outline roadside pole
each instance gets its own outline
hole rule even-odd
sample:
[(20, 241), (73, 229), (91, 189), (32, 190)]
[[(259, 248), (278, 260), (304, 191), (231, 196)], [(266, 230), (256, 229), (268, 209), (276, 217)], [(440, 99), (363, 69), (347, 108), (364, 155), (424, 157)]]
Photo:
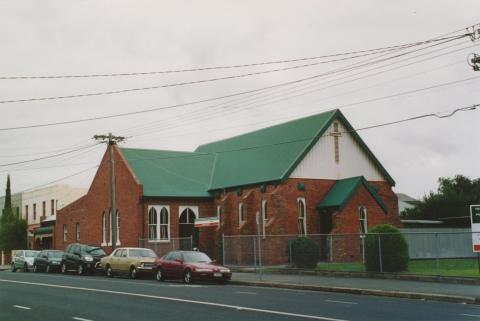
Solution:
[(256, 215), (257, 232), (258, 248), (258, 258), (260, 273), (260, 280), (262, 280), (262, 270), (261, 251), (261, 244), (260, 225), (260, 214), (257, 210)]
[(115, 249), (117, 240), (117, 234), (118, 218), (116, 206), (116, 201), (115, 178), (115, 165), (113, 149), (113, 145), (124, 140), (126, 137), (112, 135), (112, 132), (107, 135), (95, 135), (94, 138), (96, 140), (101, 140), (104, 142), (108, 143), (110, 175), (110, 220), (112, 245), (112, 251)]

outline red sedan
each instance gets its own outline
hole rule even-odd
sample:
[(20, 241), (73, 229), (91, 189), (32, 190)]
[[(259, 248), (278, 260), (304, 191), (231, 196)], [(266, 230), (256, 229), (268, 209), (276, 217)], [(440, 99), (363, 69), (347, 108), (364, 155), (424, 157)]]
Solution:
[(205, 280), (206, 281), (216, 281), (224, 283), (231, 279), (231, 271), (225, 267), (217, 264), (208, 257), (205, 253), (196, 251), (173, 251), (160, 258), (155, 261), (155, 277), (157, 281), (162, 281), (166, 279), (183, 279), (185, 283), (191, 283), (195, 281)]

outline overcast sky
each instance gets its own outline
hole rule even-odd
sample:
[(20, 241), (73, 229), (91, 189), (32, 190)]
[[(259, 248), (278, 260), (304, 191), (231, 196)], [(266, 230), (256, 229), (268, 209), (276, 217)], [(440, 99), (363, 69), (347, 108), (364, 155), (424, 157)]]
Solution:
[[(480, 22), (480, 0), (425, 1), (340, 1), (138, 1), (0, 1), (0, 76), (63, 75), (144, 72), (242, 64), (317, 56), (383, 47), (420, 41), (447, 34)], [(201, 144), (334, 108), (340, 108), (355, 128), (387, 122), (427, 113), (443, 113), (458, 108), (480, 103), (480, 72), (475, 72), (466, 64), (469, 53), (480, 53), (480, 40), (475, 43), (466, 38), (416, 53), (424, 56), (402, 62), (398, 59), (382, 64), (378, 75), (356, 80), (354, 74), (365, 69), (298, 85), (293, 93), (282, 87), (266, 95), (243, 96), (140, 115), (52, 127), (0, 132), (0, 185), (3, 193), (7, 172), (11, 174), (14, 193), (89, 169), (98, 164), (105, 149), (103, 145), (43, 161), (7, 166), (5, 164), (66, 152), (73, 148), (93, 144), (92, 135), (111, 132), (129, 137), (122, 146), (141, 148), (182, 150), (191, 151)], [(438, 177), (462, 174), (474, 178), (480, 177), (480, 110), (457, 113), (454, 117), (443, 119), (429, 118), (360, 132), (361, 136), (397, 182), (395, 191), (419, 197), (436, 188)], [(64, 121), (162, 107), (246, 91), (320, 74), (361, 62), (372, 57), (356, 59), (228, 80), (102, 96), (0, 104), (0, 128)], [(201, 80), (275, 69), (317, 62), (309, 61), (229, 69), (127, 77), (54, 79), (0, 80), (0, 101), (102, 92)], [(60, 182), (88, 188), (95, 173), (93, 169)], [(465, 81), (429, 90), (358, 104), (354, 103), (437, 85), (458, 80)], [(417, 62), (386, 72), (390, 68)], [(230, 101), (241, 98), (245, 101)]]

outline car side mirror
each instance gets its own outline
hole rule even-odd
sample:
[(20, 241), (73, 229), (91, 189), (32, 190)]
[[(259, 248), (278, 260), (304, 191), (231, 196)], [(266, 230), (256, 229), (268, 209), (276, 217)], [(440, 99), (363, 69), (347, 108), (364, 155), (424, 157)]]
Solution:
[(215, 259), (213, 259), (211, 263), (213, 264), (217, 264), (217, 260)]
[(80, 256), (80, 253), (79, 252), (75, 252), (72, 254), (79, 256)]
[(46, 259), (49, 257), (46, 255), (41, 256)]
[(181, 259), (176, 259), (175, 261), (181, 264), (183, 264), (183, 260)]

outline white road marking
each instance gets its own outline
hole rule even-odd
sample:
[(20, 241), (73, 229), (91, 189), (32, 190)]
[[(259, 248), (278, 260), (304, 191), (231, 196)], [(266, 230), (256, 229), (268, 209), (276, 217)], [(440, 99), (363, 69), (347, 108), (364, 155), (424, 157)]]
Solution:
[(257, 293), (253, 292), (239, 291), (238, 291), (235, 293), (241, 294), (254, 295), (258, 295)]
[(26, 310), (30, 310), (32, 308), (29, 307), (17, 305), (13, 305), (13, 307)]
[(74, 317), (71, 319), (81, 321), (94, 321), (92, 320), (78, 317)]
[(476, 315), (466, 314), (459, 314), (462, 316), (466, 316), (480, 318), (480, 315)]
[(334, 300), (325, 300), (325, 302), (337, 303), (344, 304), (348, 304), (355, 305), (359, 303), (355, 302), (344, 301)]
[(0, 282), (10, 283), (23, 284), (56, 288), (76, 290), (104, 293), (139, 297), (163, 300), (165, 301), (169, 301), (194, 304), (211, 306), (229, 309), (240, 310), (270, 314), (289, 316), (310, 319), (329, 321), (348, 321), (348, 320), (325, 317), (313, 315), (300, 314), (264, 309), (253, 308), (233, 305), (217, 303), (205, 301), (201, 301), (171, 297), (160, 296), (135, 293), (89, 288), (76, 287), (72, 286), (58, 285), (30, 282), (0, 279)]

